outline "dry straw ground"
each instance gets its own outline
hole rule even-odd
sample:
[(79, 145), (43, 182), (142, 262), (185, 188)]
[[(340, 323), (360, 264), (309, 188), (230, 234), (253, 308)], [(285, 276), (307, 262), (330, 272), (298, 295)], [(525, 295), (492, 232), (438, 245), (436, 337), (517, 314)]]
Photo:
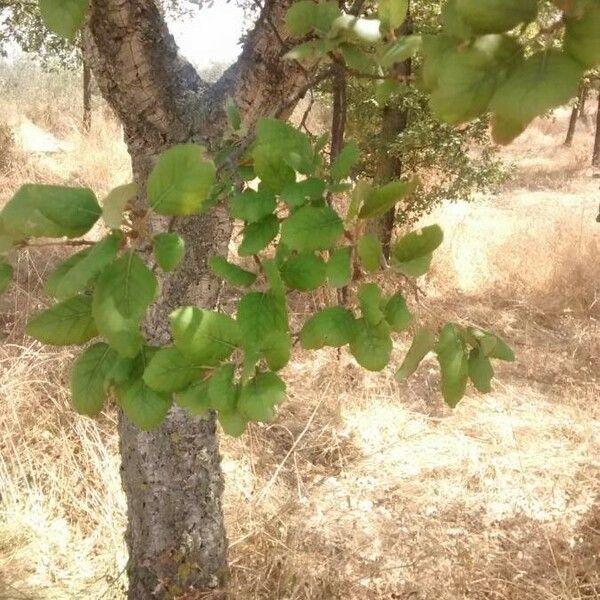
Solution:
[[(344, 354), (324, 351), (304, 356), (287, 369), (291, 397), (272, 426), (254, 426), (242, 440), (223, 439), (223, 465), (227, 480), (226, 509), (230, 541), (233, 597), (241, 599), (435, 599), (568, 600), (600, 598), (600, 357), (599, 226), (595, 222), (600, 183), (588, 168), (592, 132), (581, 126), (572, 150), (560, 147), (568, 113), (560, 110), (553, 119), (540, 121), (504, 154), (515, 163), (514, 178), (494, 197), (446, 206), (428, 219), (442, 222), (448, 237), (425, 284), (420, 310), (426, 320), (457, 318), (502, 331), (518, 352), (518, 363), (501, 367), (493, 393), (484, 398), (472, 392), (454, 413), (444, 408), (438, 394), (435, 364), (429, 362), (405, 385), (394, 383), (391, 369), (381, 374), (365, 374)], [(16, 287), (0, 303), (0, 599), (122, 599), (126, 555), (122, 541), (124, 501), (119, 482), (114, 410), (95, 422), (78, 417), (70, 410), (66, 381), (72, 351), (47, 348), (22, 336), (26, 316), (46, 301), (39, 290), (42, 277), (59, 258), (58, 253), (31, 252), (18, 259)], [(86, 138), (79, 133), (76, 80), (65, 76), (45, 76), (22, 65), (0, 71), (0, 107), (6, 140), (0, 149), (0, 203), (27, 180), (89, 185), (100, 193), (128, 179), (128, 161), (117, 126), (104, 106), (95, 106), (93, 130)], [(395, 352), (399, 360), (405, 347), (401, 342)]]

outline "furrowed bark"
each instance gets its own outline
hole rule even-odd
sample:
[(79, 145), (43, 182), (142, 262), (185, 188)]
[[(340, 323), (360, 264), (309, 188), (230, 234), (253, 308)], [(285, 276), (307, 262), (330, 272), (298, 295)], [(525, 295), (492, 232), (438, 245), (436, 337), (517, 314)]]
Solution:
[[(229, 96), (238, 105), (250, 130), (260, 116), (289, 113), (307, 81), (307, 73), (296, 65), (281, 60), (287, 42), (282, 31), (276, 32), (291, 1), (267, 1), (254, 30), (249, 34), (239, 60), (212, 87), (203, 82), (191, 65), (178, 55), (176, 44), (168, 31), (155, 0), (92, 0), (85, 38), (87, 56), (102, 93), (123, 124), (135, 178), (143, 190), (134, 211), (135, 226), (142, 236), (139, 251), (147, 253), (151, 233), (166, 229), (166, 219), (147, 217), (143, 186), (158, 155), (173, 144), (193, 141), (205, 145), (209, 152), (218, 148), (226, 123), (224, 104)], [(134, 600), (179, 597), (210, 597), (201, 594), (223, 587), (227, 573), (227, 549), (221, 505), (223, 487), (215, 419), (197, 420), (175, 408), (161, 427), (152, 433), (139, 432), (123, 415), (120, 419), (120, 445), (122, 457), (122, 478), (128, 504), (127, 544), (129, 551), (129, 599)], [(217, 207), (204, 216), (176, 220), (172, 227), (186, 238), (186, 260), (175, 274), (161, 280), (161, 295), (145, 326), (150, 343), (169, 343), (167, 316), (176, 305), (195, 304), (209, 309), (216, 305), (220, 285), (209, 272), (206, 262), (211, 253), (226, 253), (232, 226), (223, 208)]]

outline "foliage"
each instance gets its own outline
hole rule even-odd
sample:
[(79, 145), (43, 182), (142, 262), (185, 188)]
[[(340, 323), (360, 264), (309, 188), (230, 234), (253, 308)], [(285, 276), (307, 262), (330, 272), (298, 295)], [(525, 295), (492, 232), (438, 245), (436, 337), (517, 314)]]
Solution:
[[(116, 207), (129, 212), (134, 188), (111, 194), (110, 210), (102, 211), (91, 190), (24, 185), (0, 214), (0, 234), (3, 239), (2, 287), (12, 275), (8, 261), (12, 252), (41, 238), (82, 237), (103, 216), (112, 234), (63, 262), (49, 277), (46, 290), (61, 300), (32, 319), (27, 331), (44, 343), (80, 345), (96, 339), (75, 361), (72, 380), (73, 405), (81, 414), (96, 415), (109, 397), (115, 397), (128, 417), (143, 430), (159, 426), (174, 400), (196, 416), (215, 409), (226, 433), (241, 435), (249, 421), (270, 421), (285, 396), (285, 383), (278, 373), (289, 361), (295, 338), (303, 348), (346, 347), (365, 370), (380, 371), (390, 364), (394, 336), (406, 332), (414, 318), (401, 291), (387, 297), (377, 282), (366, 280), (345, 305), (332, 305), (310, 316), (299, 331), (290, 331), (288, 296), (292, 290), (311, 290), (326, 284), (336, 288), (348, 284), (355, 253), (368, 273), (379, 276), (392, 269), (409, 280), (425, 275), (444, 236), (437, 225), (416, 230), (393, 242), (389, 266), (382, 260), (379, 240), (372, 235), (358, 237), (356, 223), (371, 220), (415, 193), (415, 181), (407, 178), (377, 186), (343, 182), (358, 157), (354, 144), (348, 145), (331, 167), (325, 159), (323, 143), (278, 120), (262, 117), (253, 132), (247, 134), (230, 106), (230, 129), (216, 165), (198, 145), (175, 145), (159, 157), (147, 183), (149, 212), (172, 218), (209, 211), (219, 195), (230, 198), (230, 212), (243, 231), (237, 255), (254, 257), (253, 271), (220, 257), (211, 257), (210, 268), (230, 284), (246, 288), (234, 316), (190, 306), (179, 307), (169, 316), (173, 345), (150, 347), (141, 328), (158, 290), (157, 266), (167, 271), (177, 267), (186, 251), (181, 239), (165, 230), (149, 240), (142, 223), (116, 218)], [(588, 27), (572, 27), (564, 50), (553, 47), (524, 58), (517, 39), (503, 31), (534, 16), (534, 1), (513, 11), (503, 2), (487, 0), (490, 13), (482, 14), (477, 3), (451, 0), (445, 7), (445, 28), (426, 42), (422, 68), (433, 113), (452, 124), (491, 114), (495, 138), (508, 143), (536, 116), (572, 97), (595, 49), (587, 41)], [(387, 0), (380, 3), (381, 19), (341, 14), (337, 4), (300, 1), (288, 13), (288, 26), (298, 35), (310, 34), (323, 44), (322, 59), (378, 64), (378, 78), (399, 88), (389, 50), (399, 43), (391, 33), (406, 16)], [(513, 361), (515, 355), (497, 335), (473, 326), (447, 322), (438, 332), (417, 328), (409, 352), (397, 371), (398, 380), (410, 376), (429, 353), (435, 352), (440, 366), (442, 396), (451, 407), (461, 401), (470, 379), (478, 391), (489, 392), (493, 373), (491, 359)], [(250, 168), (260, 182), (256, 192), (242, 189), (239, 164)], [(341, 191), (349, 191), (352, 199), (347, 215), (340, 214), (328, 199)], [(587, 18), (590, 0), (568, 5), (567, 19)], [(452, 72), (458, 81), (446, 86), (446, 72)], [(156, 265), (145, 247), (153, 246)]]

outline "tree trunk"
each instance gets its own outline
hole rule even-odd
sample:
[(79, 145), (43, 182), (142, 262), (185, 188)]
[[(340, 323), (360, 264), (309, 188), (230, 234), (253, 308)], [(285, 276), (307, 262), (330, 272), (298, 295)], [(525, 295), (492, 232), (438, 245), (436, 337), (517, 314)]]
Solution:
[[(379, 154), (375, 176), (375, 180), (379, 183), (385, 183), (398, 178), (402, 172), (402, 166), (400, 158), (390, 153), (389, 146), (406, 128), (408, 124), (408, 111), (390, 106), (385, 106), (382, 111), (382, 124), (378, 140)], [(368, 230), (376, 234), (381, 242), (385, 259), (389, 261), (391, 250), (391, 244), (396, 215), (395, 206), (382, 217), (369, 221)], [(396, 70), (397, 74), (403, 77), (409, 77), (412, 72), (412, 59), (408, 59), (397, 65)], [(409, 12), (406, 21), (399, 31), (400, 35), (408, 35), (412, 33), (413, 27)]]
[(600, 167), (600, 91), (598, 94), (598, 108), (596, 120), (595, 140), (592, 161), (592, 165), (596, 167)]
[(583, 91), (581, 96), (581, 100), (579, 103), (579, 119), (587, 125), (588, 124), (586, 112), (585, 111), (587, 99), (590, 91), (589, 86), (584, 84)]
[(587, 94), (587, 89), (585, 85), (581, 83), (577, 99), (572, 109), (567, 134), (565, 140), (564, 145), (570, 147), (573, 141), (576, 129), (578, 118), (582, 118), (583, 111), (585, 106), (585, 101)]
[(83, 103), (83, 117), (82, 121), (84, 133), (89, 133), (91, 126), (91, 70), (87, 61), (83, 61)]
[[(287, 115), (306, 86), (307, 72), (280, 57), (286, 52), (279, 28), (290, 1), (267, 0), (254, 30), (249, 34), (239, 59), (212, 87), (203, 82), (191, 65), (180, 57), (155, 0), (92, 0), (89, 22), (85, 36), (86, 54), (101, 92), (122, 121), (135, 177), (142, 190), (134, 211), (135, 225), (146, 241), (153, 232), (167, 229), (166, 219), (147, 216), (143, 186), (158, 154), (172, 144), (191, 141), (205, 145), (211, 151), (219, 147), (225, 127), (225, 101), (230, 96), (239, 107), (249, 128), (263, 115)], [(223, 484), (214, 416), (206, 420), (194, 419), (175, 407), (161, 427), (150, 433), (140, 432), (121, 414), (119, 427), (123, 485), (128, 505), (127, 547), (128, 551), (129, 600), (181, 597), (208, 597), (200, 594), (223, 586), (227, 573), (227, 550), (222, 511)], [(226, 252), (232, 226), (223, 208), (218, 207), (205, 216), (174, 220), (174, 229), (186, 239), (186, 258), (181, 268), (161, 282), (161, 297), (152, 310), (146, 326), (148, 341), (159, 345), (170, 342), (167, 315), (176, 306), (195, 303), (209, 309), (215, 306), (221, 284), (211, 275), (206, 263), (209, 254)], [(139, 250), (147, 253), (147, 245), (141, 244)]]

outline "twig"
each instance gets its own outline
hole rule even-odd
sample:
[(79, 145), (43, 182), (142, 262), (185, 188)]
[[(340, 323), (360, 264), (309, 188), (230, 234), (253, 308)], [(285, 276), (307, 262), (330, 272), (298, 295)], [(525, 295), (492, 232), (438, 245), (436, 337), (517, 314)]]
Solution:
[(270, 479), (264, 487), (256, 500), (257, 503), (266, 497), (266, 495), (277, 479), (281, 471), (288, 459), (296, 449), (299, 443), (307, 433), (314, 420), (315, 416), (323, 401), (323, 395), (315, 407), (310, 417), (301, 433), (298, 436), (291, 447), (288, 451), (283, 459), (278, 466)]
[(84, 246), (92, 246), (96, 244), (96, 242), (85, 240), (62, 240), (64, 241), (47, 242), (32, 244), (26, 241), (15, 245), (20, 248), (37, 248), (57, 246), (65, 246), (69, 247)]

